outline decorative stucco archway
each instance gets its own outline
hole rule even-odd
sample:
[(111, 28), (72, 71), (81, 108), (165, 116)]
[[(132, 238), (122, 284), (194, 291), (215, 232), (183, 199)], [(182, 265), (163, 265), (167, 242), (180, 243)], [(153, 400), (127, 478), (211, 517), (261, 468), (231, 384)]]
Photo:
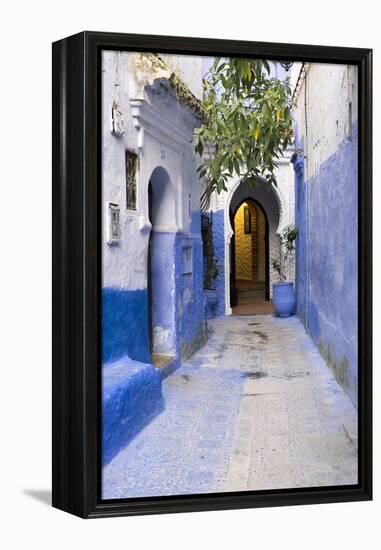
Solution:
[[(272, 257), (279, 255), (281, 241), (280, 236), (283, 230), (289, 222), (287, 211), (287, 206), (283, 195), (279, 188), (273, 185), (269, 187), (265, 180), (258, 178), (257, 185), (250, 185), (242, 183), (241, 179), (237, 178), (230, 181), (228, 185), (228, 189), (224, 197), (224, 265), (225, 307), (225, 314), (229, 316), (232, 312), (230, 304), (230, 280), (231, 258), (231, 241), (233, 234), (233, 229), (231, 223), (231, 211), (235, 211), (238, 205), (246, 199), (252, 199), (260, 204), (264, 211), (267, 217), (269, 225), (269, 262)], [(270, 271), (270, 296), (271, 294), (271, 283), (275, 281), (275, 277)]]

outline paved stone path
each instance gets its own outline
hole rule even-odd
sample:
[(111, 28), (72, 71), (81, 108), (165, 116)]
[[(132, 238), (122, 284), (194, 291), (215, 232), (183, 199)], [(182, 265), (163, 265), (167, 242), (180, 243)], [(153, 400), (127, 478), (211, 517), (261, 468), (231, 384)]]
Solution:
[(357, 483), (357, 413), (349, 398), (341, 389), (297, 318), (281, 319), (269, 315), (246, 317), (220, 317), (210, 321), (210, 336), (206, 345), (162, 383), (166, 409), (103, 469), (103, 498), (118, 498), (211, 492), (253, 490), (351, 484)]

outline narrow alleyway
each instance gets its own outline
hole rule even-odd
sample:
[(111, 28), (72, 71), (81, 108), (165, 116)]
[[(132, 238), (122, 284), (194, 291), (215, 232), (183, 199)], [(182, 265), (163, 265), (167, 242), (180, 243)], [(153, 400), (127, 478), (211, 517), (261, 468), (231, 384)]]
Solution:
[(241, 317), (220, 317), (209, 322), (210, 332), (208, 343), (185, 364), (162, 382), (166, 409), (157, 417), (123, 450), (103, 470), (103, 498), (112, 498), (285, 488), (351, 484), (357, 483), (357, 413), (349, 398), (341, 389), (297, 318), (280, 319), (269, 315)]

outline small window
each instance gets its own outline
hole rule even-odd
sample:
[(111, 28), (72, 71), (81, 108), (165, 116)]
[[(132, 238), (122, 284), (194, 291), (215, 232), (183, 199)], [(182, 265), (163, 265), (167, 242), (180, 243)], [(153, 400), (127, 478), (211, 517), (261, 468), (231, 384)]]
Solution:
[(137, 210), (137, 174), (138, 158), (136, 154), (127, 150), (125, 153), (126, 179), (126, 194), (127, 210)]

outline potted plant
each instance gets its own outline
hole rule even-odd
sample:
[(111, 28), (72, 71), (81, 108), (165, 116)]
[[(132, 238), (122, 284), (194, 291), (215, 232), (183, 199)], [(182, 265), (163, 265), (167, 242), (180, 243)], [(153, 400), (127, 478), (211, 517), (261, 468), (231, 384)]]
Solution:
[(216, 278), (218, 276), (219, 272), (216, 260), (214, 256), (206, 256), (204, 262), (205, 260), (204, 281), (204, 296), (206, 301), (207, 309), (207, 316), (210, 317), (212, 316), (212, 311), (213, 306), (217, 303), (218, 297), (217, 290), (213, 286), (213, 282)]
[(287, 257), (295, 251), (295, 242), (299, 232), (297, 228), (293, 225), (289, 225), (282, 231), (282, 243), (280, 257), (279, 259), (272, 259), (272, 268), (278, 273), (281, 281), (272, 285), (273, 291), (273, 297), (272, 301), (274, 308), (276, 314), (281, 317), (287, 317), (293, 314), (296, 304), (295, 292), (293, 283), (286, 281), (285, 269)]
[(203, 214), (201, 219), (202, 223), (201, 225), (203, 246), (204, 266), (204, 282), (203, 280), (204, 295), (206, 306), (207, 317), (212, 317), (212, 309), (218, 300), (218, 295), (217, 291), (213, 286), (213, 282), (219, 274), (219, 272), (216, 259), (214, 255), (213, 237), (212, 228), (212, 215)]

